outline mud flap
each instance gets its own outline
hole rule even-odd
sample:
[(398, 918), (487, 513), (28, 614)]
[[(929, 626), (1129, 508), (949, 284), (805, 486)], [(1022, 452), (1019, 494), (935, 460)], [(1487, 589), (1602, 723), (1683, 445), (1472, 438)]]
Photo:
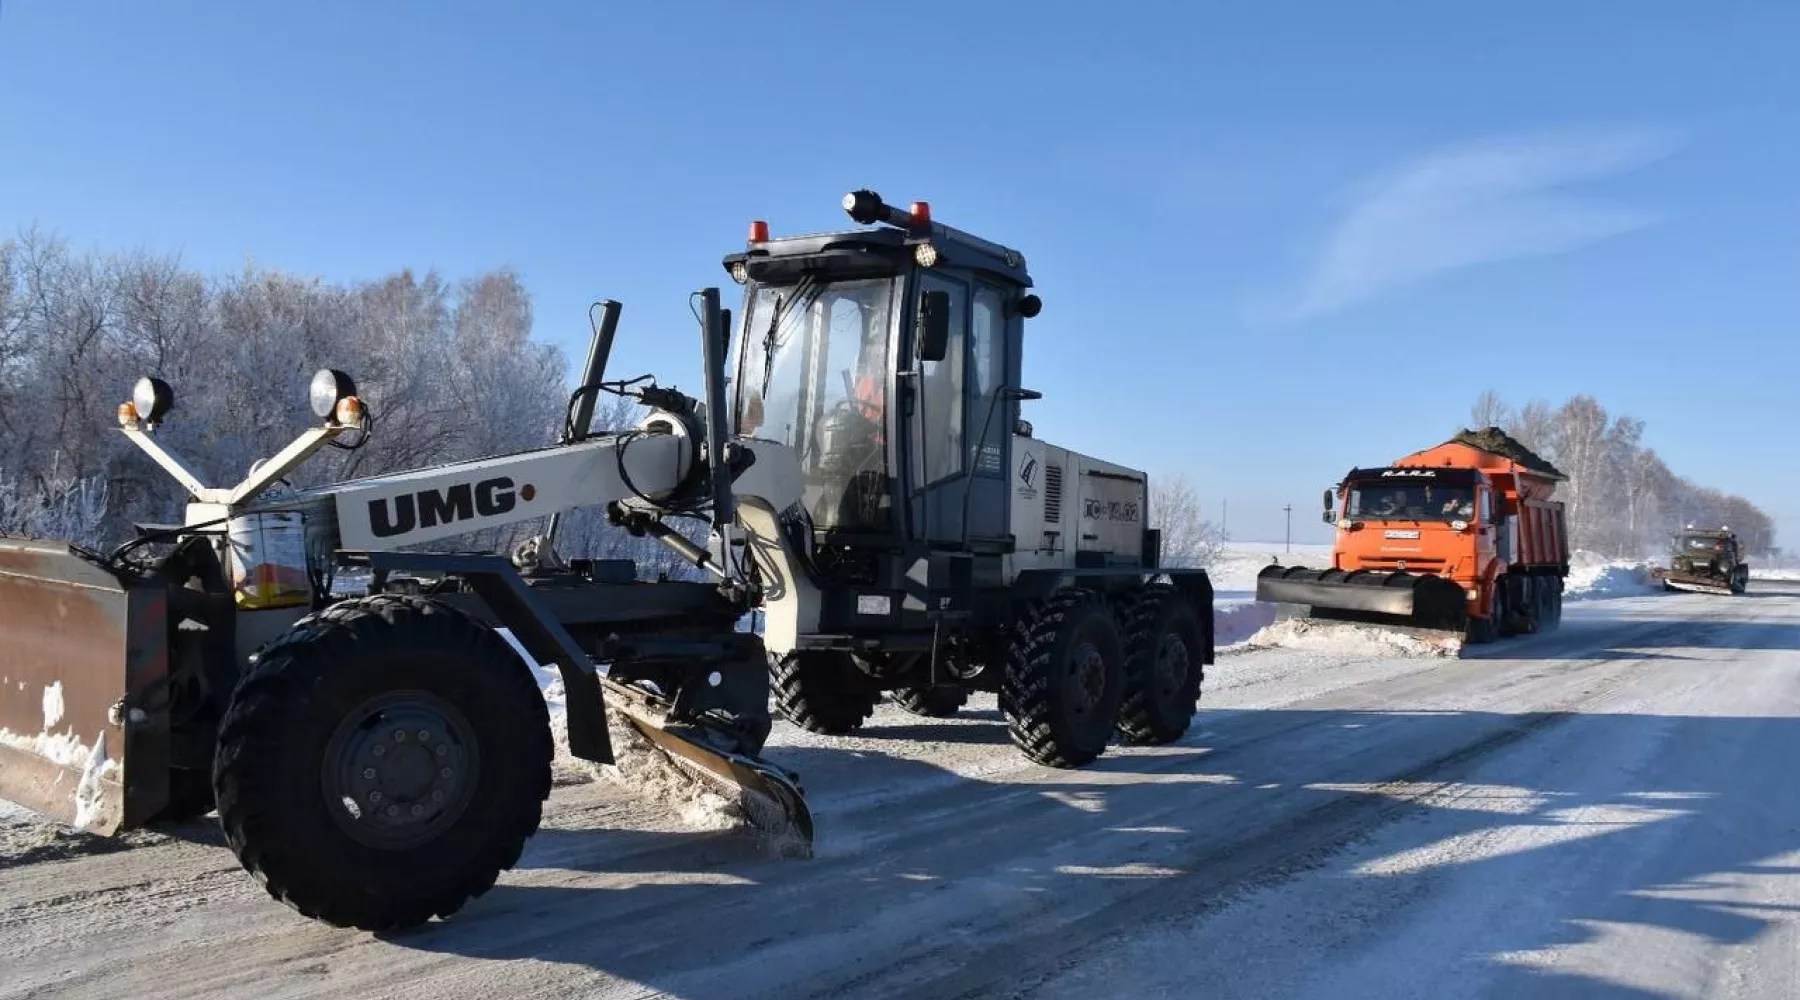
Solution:
[(1464, 589), (1452, 580), (1433, 575), (1402, 572), (1351, 571), (1297, 567), (1267, 566), (1259, 573), (1256, 594), (1257, 601), (1308, 606), (1313, 617), (1399, 625), (1450, 632), (1460, 632), (1467, 627), (1467, 604)]
[(112, 572), (93, 557), (62, 542), (0, 538), (0, 797), (79, 829), (105, 835), (142, 825), (168, 804), (169, 766), (167, 599), (163, 585), (139, 582)]

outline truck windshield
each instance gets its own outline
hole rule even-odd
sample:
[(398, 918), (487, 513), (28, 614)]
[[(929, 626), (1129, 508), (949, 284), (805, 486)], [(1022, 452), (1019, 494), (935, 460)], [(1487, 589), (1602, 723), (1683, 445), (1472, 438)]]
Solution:
[(1681, 540), (1679, 548), (1687, 551), (1710, 552), (1723, 551), (1724, 545), (1723, 541), (1717, 538), (1700, 536), (1687, 536)]
[(891, 504), (886, 457), (887, 400), (892, 368), (887, 357), (895, 279), (885, 277), (838, 281), (807, 279), (784, 285), (754, 285), (746, 291), (735, 422), (738, 435), (779, 442), (798, 452), (805, 483), (805, 503), (817, 526), (876, 531), (888, 528)]
[(1351, 519), (1399, 520), (1470, 520), (1474, 514), (1474, 495), (1472, 487), (1435, 484), (1404, 484), (1385, 482), (1364, 482), (1351, 485), (1346, 514)]

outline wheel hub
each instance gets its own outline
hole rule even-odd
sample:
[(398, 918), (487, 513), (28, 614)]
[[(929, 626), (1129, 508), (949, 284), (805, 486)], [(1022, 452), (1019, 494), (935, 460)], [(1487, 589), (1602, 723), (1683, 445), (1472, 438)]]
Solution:
[(455, 708), (433, 694), (416, 692), (394, 692), (371, 700), (347, 715), (329, 742), (324, 760), (323, 791), (339, 824), (351, 837), (366, 845), (390, 849), (410, 846), (434, 838), (462, 814), (474, 789), (479, 753), (468, 723)]
[(1074, 650), (1070, 658), (1070, 671), (1073, 693), (1077, 696), (1073, 701), (1075, 710), (1083, 714), (1089, 713), (1104, 698), (1106, 683), (1106, 666), (1104, 656), (1097, 646), (1091, 643), (1083, 643)]
[(1164, 636), (1158, 648), (1155, 663), (1155, 671), (1158, 688), (1164, 695), (1173, 695), (1180, 691), (1189, 674), (1190, 662), (1188, 648), (1179, 635), (1171, 633)]

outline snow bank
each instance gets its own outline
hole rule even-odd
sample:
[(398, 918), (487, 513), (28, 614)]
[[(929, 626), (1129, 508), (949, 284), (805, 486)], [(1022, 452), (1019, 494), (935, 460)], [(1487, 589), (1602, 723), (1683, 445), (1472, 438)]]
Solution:
[(1424, 637), (1377, 625), (1298, 618), (1289, 618), (1269, 626), (1256, 633), (1248, 642), (1250, 649), (1275, 648), (1313, 650), (1347, 656), (1365, 656), (1371, 658), (1419, 657), (1455, 657), (1462, 647), (1461, 637), (1453, 635)]
[(1752, 561), (1750, 577), (1753, 581), (1757, 580), (1791, 582), (1800, 582), (1800, 567), (1778, 567), (1760, 568)]
[(1651, 574), (1653, 564), (1647, 561), (1611, 559), (1586, 550), (1577, 550), (1571, 554), (1570, 571), (1565, 581), (1565, 600), (1586, 600), (1638, 596), (1660, 591), (1661, 585)]

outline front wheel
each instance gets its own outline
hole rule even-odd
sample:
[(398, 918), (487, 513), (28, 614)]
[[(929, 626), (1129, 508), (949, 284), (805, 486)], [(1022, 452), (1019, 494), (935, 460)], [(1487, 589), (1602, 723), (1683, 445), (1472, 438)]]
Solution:
[(369, 930), (401, 928), (451, 914), (492, 887), (499, 873), (517, 862), (526, 840), (536, 832), (551, 785), (552, 743), (546, 706), (529, 669), (499, 635), (460, 612), (422, 598), (382, 595), (343, 602), (303, 619), (262, 651), (236, 690), (221, 727), (214, 772), (218, 810), (227, 841), (244, 865), (276, 899), (317, 920)]

